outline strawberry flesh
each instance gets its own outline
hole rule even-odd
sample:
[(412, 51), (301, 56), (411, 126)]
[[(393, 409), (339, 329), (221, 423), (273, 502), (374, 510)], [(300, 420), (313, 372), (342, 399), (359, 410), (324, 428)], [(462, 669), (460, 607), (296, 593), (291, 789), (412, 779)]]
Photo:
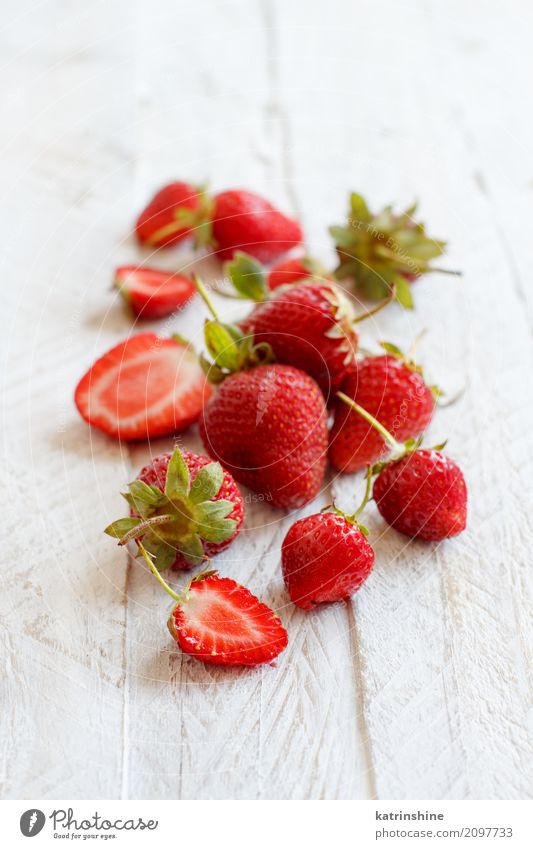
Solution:
[(184, 275), (172, 273), (142, 266), (127, 265), (117, 268), (115, 275), (115, 285), (135, 315), (146, 319), (165, 317), (180, 309), (194, 297), (196, 290), (192, 280)]
[(286, 647), (288, 640), (287, 634), (279, 619), (269, 607), (259, 601), (249, 590), (230, 579), (212, 575), (192, 583), (185, 600), (174, 608), (169, 619), (169, 630), (183, 652), (205, 662), (225, 666), (252, 666), (273, 661)]
[(88, 423), (113, 437), (125, 440), (146, 439), (181, 432), (199, 418), (204, 402), (209, 397), (210, 389), (194, 354), (187, 345), (172, 338), (162, 339), (151, 332), (133, 336), (117, 345), (97, 360), (80, 381), (75, 391), (75, 403), (81, 415)]

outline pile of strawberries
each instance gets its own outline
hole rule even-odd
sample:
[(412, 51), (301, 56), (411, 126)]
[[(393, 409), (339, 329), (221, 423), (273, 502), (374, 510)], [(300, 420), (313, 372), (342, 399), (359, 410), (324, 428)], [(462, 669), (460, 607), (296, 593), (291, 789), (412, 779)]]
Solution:
[[(439, 447), (423, 448), (420, 441), (436, 409), (437, 389), (426, 383), (421, 367), (392, 344), (382, 343), (383, 355), (359, 356), (357, 324), (395, 299), (406, 308), (412, 307), (411, 285), (444, 250), (445, 243), (428, 238), (423, 225), (414, 221), (415, 207), (397, 215), (388, 207), (373, 215), (360, 195), (352, 194), (347, 224), (331, 228), (340, 264), (331, 274), (310, 257), (279, 258), (302, 244), (302, 227), (262, 198), (248, 191), (231, 190), (209, 197), (204, 189), (177, 181), (159, 191), (140, 215), (135, 226), (138, 241), (159, 250), (191, 238), (226, 262), (224, 268), (235, 297), (255, 301), (254, 307), (238, 324), (221, 321), (201, 280), (142, 266), (123, 266), (116, 271), (115, 283), (135, 316), (158, 319), (184, 307), (199, 291), (210, 313), (205, 322), (205, 354), (198, 355), (183, 337), (162, 338), (148, 332), (130, 336), (95, 362), (76, 387), (75, 403), (86, 422), (118, 440), (140, 440), (180, 433), (197, 421), (207, 457), (179, 448), (154, 458), (127, 488), (128, 515), (105, 529), (122, 546), (133, 540), (157, 580), (174, 601), (168, 629), (183, 651), (211, 664), (252, 665), (272, 661), (287, 645), (288, 636), (277, 615), (242, 586), (210, 569), (210, 561), (235, 541), (244, 521), (244, 501), (237, 484), (243, 484), (271, 506), (293, 510), (311, 502), (323, 487), (328, 460), (340, 474), (366, 469), (366, 489), (362, 504), (352, 516), (333, 506), (294, 522), (280, 548), (283, 577), (291, 600), (303, 610), (350, 597), (373, 570), (374, 551), (359, 517), (372, 496), (383, 519), (399, 532), (413, 538), (436, 541), (459, 534), (466, 526), (466, 485), (460, 469)], [(162, 572), (201, 567), (180, 594), (168, 584)], [(365, 298), (379, 304), (356, 316), (348, 291), (336, 281), (347, 280)]]

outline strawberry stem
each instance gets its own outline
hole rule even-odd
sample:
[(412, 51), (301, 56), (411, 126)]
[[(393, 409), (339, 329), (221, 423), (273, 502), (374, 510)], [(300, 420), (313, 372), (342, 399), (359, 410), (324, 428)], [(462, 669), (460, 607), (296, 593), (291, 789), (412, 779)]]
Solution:
[(201, 280), (197, 275), (193, 275), (192, 278), (194, 284), (202, 299), (208, 308), (214, 319), (216, 321), (220, 323), (220, 318), (213, 304), (205, 286)]
[(357, 323), (363, 321), (376, 314), (381, 310), (385, 308), (391, 301), (395, 299), (396, 295), (396, 286), (394, 283), (390, 288), (389, 293), (386, 298), (379, 303), (371, 309), (366, 311), (360, 315), (355, 318), (353, 323)]
[(366, 483), (365, 491), (362, 502), (355, 512), (354, 515), (354, 519), (357, 519), (364, 509), (370, 499), (372, 483), (372, 475), (371, 466), (367, 466)]
[(156, 567), (152, 559), (147, 551), (144, 547), (141, 542), (138, 542), (138, 548), (145, 560), (154, 576), (166, 592), (179, 604), (183, 603), (183, 598), (176, 593), (165, 581)]
[(342, 392), (337, 392), (337, 397), (338, 397), (355, 411), (378, 431), (393, 450), (398, 451), (402, 450), (403, 446), (397, 442), (387, 429), (374, 417), (352, 399)]
[(437, 267), (431, 266), (427, 271), (446, 274), (454, 276), (462, 276), (463, 272), (458, 270), (453, 270)]

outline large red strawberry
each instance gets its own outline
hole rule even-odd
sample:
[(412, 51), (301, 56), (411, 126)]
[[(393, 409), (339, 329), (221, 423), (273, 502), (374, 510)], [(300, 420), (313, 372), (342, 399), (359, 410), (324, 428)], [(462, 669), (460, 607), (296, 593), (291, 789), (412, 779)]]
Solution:
[(178, 338), (161, 338), (152, 333), (143, 333), (129, 338), (117, 345), (97, 360), (80, 381), (75, 391), (75, 402), (82, 417), (90, 424), (111, 436), (125, 440), (133, 440), (157, 437), (182, 431), (199, 418), (204, 402), (209, 396), (210, 390), (196, 356), (189, 346)]
[(366, 537), (366, 531), (357, 523), (356, 516), (348, 516), (335, 508), (332, 512), (323, 512), (300, 519), (290, 528), (282, 544), (282, 568), (285, 584), (292, 600), (299, 607), (309, 610), (321, 603), (339, 601), (347, 598), (357, 591), (370, 574), (374, 561), (374, 551)]
[(371, 213), (364, 198), (360, 194), (352, 193), (350, 197), (350, 208), (345, 226), (331, 226), (330, 233), (335, 240), (339, 263), (334, 275), (340, 280), (351, 279), (357, 290), (365, 297), (376, 301), (387, 297), (393, 284), (397, 301), (408, 309), (414, 305), (409, 285), (423, 274), (432, 271), (457, 274), (431, 265), (431, 260), (443, 254), (447, 243), (431, 238), (426, 234), (424, 225), (414, 219), (417, 207), (416, 203), (400, 214), (393, 213), (391, 206), (387, 206), (375, 214)]
[(220, 577), (214, 572), (193, 580), (172, 611), (168, 623), (171, 635), (176, 640), (182, 651), (204, 662), (225, 666), (252, 666), (273, 661), (286, 648), (288, 641), (287, 634), (276, 614), (267, 606), (259, 601), (250, 591), (229, 578)]
[(456, 535), (466, 528), (467, 490), (463, 475), (458, 466), (441, 451), (443, 445), (428, 449), (420, 449), (420, 440), (410, 439), (403, 445), (370, 413), (354, 401), (344, 396), (346, 403), (382, 435), (396, 456), (381, 462), (369, 470), (369, 474), (377, 474), (373, 489), (373, 496), (379, 510), (387, 522), (399, 531), (409, 536), (435, 541)]
[(387, 463), (374, 482), (373, 496), (380, 513), (391, 526), (405, 535), (426, 540), (436, 541), (457, 535), (465, 529), (467, 512), (467, 490), (463, 474), (455, 462), (438, 450), (430, 449), (418, 449), (408, 453), (399, 460)]
[(124, 300), (135, 316), (140, 316), (144, 319), (165, 317), (180, 309), (191, 300), (196, 293), (195, 287), (191, 279), (183, 275), (172, 273), (143, 266), (127, 265), (116, 269), (114, 283)]
[(176, 181), (165, 186), (158, 191), (140, 215), (135, 226), (136, 235), (140, 243), (156, 248), (169, 246), (177, 243), (193, 234), (196, 240), (201, 242), (203, 232), (210, 219), (211, 209), (211, 202), (207, 197), (202, 187), (195, 186), (181, 181)]
[(265, 343), (270, 346), (277, 360), (305, 371), (315, 379), (327, 398), (338, 389), (347, 370), (354, 362), (358, 341), (355, 316), (351, 303), (338, 285), (329, 281), (305, 281), (275, 292), (272, 298), (256, 305), (249, 317), (239, 324), (243, 332), (252, 335), (256, 344)]
[(154, 458), (128, 487), (129, 491), (124, 496), (131, 509), (132, 517), (116, 520), (105, 531), (123, 543), (133, 539), (139, 540), (155, 561), (159, 571), (169, 568), (186, 569), (216, 555), (231, 543), (239, 533), (243, 520), (244, 510), (243, 499), (231, 475), (215, 462), (206, 457), (175, 447), (173, 454), (165, 453)]
[(205, 341), (213, 363), (201, 355), (201, 362), (210, 380), (219, 386), (205, 409), (199, 424), (200, 434), (208, 454), (221, 462), (238, 480), (276, 506), (290, 508), (302, 506), (316, 496), (322, 484), (326, 465), (327, 420), (324, 399), (316, 382), (307, 374), (290, 366), (269, 363), (272, 353), (267, 345), (260, 343), (256, 345), (250, 335), (245, 335), (235, 326), (221, 323), (202, 283), (196, 279), (196, 285), (215, 318), (205, 323)]
[(298, 222), (286, 216), (261, 196), (246, 190), (228, 190), (214, 196), (214, 207), (212, 221), (212, 236), (215, 249), (221, 259), (230, 259), (237, 250), (242, 250), (264, 263), (270, 263), (302, 241), (302, 231)]
[[(384, 342), (388, 353), (381, 356), (363, 358), (346, 376), (342, 386), (343, 392), (375, 417), (400, 441), (416, 437), (423, 433), (431, 420), (435, 407), (435, 388), (425, 383), (421, 370), (412, 360), (405, 358), (396, 347)], [(331, 433), (330, 460), (336, 468), (345, 472), (353, 472), (375, 462), (387, 449), (386, 441), (370, 424), (339, 399), (335, 407), (335, 418)]]

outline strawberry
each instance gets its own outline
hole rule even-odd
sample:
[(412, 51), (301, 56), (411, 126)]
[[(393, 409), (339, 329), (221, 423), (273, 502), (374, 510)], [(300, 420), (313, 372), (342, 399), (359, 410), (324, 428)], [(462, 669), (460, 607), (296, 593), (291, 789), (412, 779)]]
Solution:
[(142, 266), (128, 265), (116, 268), (114, 284), (135, 316), (140, 316), (145, 319), (166, 317), (183, 307), (195, 295), (196, 290), (191, 279), (180, 274), (175, 274)]
[(409, 452), (399, 460), (386, 464), (374, 482), (373, 496), (379, 511), (388, 524), (407, 536), (436, 541), (457, 535), (465, 529), (467, 510), (467, 489), (463, 475), (457, 464), (440, 451), (432, 449), (419, 449)]
[(267, 606), (259, 601), (250, 591), (229, 578), (219, 577), (217, 573), (210, 572), (194, 579), (183, 596), (172, 610), (168, 623), (169, 631), (183, 652), (205, 662), (225, 666), (253, 666), (273, 661), (286, 647), (288, 642), (287, 634), (276, 614)]
[(393, 213), (391, 205), (386, 207), (376, 214), (371, 213), (364, 198), (355, 192), (350, 195), (350, 207), (346, 225), (329, 227), (329, 231), (335, 240), (339, 263), (334, 275), (340, 280), (351, 279), (355, 287), (364, 297), (374, 300), (385, 299), (394, 283), (397, 301), (406, 308), (413, 308), (413, 300), (409, 285), (423, 274), (434, 270), (455, 275), (456, 272), (430, 266), (431, 260), (443, 254), (447, 243), (431, 238), (426, 234), (424, 225), (414, 220), (417, 204), (413, 205), (400, 214)]
[(323, 512), (300, 519), (289, 530), (282, 544), (282, 568), (284, 581), (292, 601), (298, 606), (309, 611), (320, 603), (340, 601), (347, 598), (357, 591), (371, 572), (374, 561), (374, 551), (366, 537), (366, 530), (357, 523), (356, 516), (348, 516), (334, 507), (332, 512)]
[(124, 496), (131, 509), (131, 517), (118, 520), (106, 528), (106, 533), (118, 539), (122, 545), (132, 539), (140, 540), (151, 557), (156, 560), (158, 570), (162, 571), (170, 566), (175, 569), (186, 569), (216, 555), (231, 544), (240, 531), (244, 513), (243, 499), (231, 475), (215, 462), (206, 457), (176, 447), (171, 455), (167, 452), (156, 457), (143, 468)]
[(391, 526), (410, 537), (436, 541), (459, 534), (466, 526), (467, 500), (467, 488), (462, 472), (456, 464), (441, 451), (445, 443), (430, 449), (420, 449), (420, 440), (409, 439), (403, 446), (397, 442), (390, 432), (370, 413), (354, 401), (339, 393), (350, 406), (382, 435), (396, 456), (369, 469), (369, 475), (377, 474), (373, 489), (373, 496), (380, 513)]
[(267, 282), (268, 288), (272, 291), (277, 289), (283, 286), (301, 282), (305, 279), (317, 279), (321, 280), (329, 276), (321, 266), (314, 259), (307, 257), (284, 260), (280, 262), (271, 268), (268, 274)]
[(212, 234), (214, 245), (219, 257), (224, 260), (231, 258), (237, 250), (241, 249), (262, 262), (270, 263), (302, 241), (302, 231), (298, 222), (288, 217), (259, 195), (245, 190), (228, 190), (215, 195), (212, 223)]
[[(382, 343), (387, 353), (380, 356), (363, 358), (346, 376), (342, 386), (343, 392), (380, 421), (400, 441), (419, 436), (427, 427), (433, 415), (437, 390), (425, 383), (420, 367), (389, 343)], [(354, 472), (376, 461), (387, 449), (387, 444), (383, 437), (360, 416), (339, 400), (335, 407), (335, 416), (330, 439), (330, 460), (337, 469), (346, 472)]]
[(270, 346), (277, 360), (305, 371), (316, 380), (326, 397), (338, 389), (347, 370), (354, 362), (358, 341), (355, 316), (350, 301), (338, 285), (327, 280), (322, 282), (316, 281), (305, 281), (277, 291), (270, 299), (257, 305), (248, 317), (239, 325), (244, 334), (252, 335), (256, 344), (265, 343)]
[(207, 321), (205, 327), (206, 344), (214, 362), (201, 357), (201, 361), (211, 381), (220, 385), (206, 407), (199, 424), (200, 434), (208, 454), (218, 460), (242, 483), (276, 506), (290, 508), (302, 506), (317, 495), (325, 474), (327, 447), (327, 424), (324, 400), (316, 381), (300, 370), (289, 366), (269, 363), (271, 350), (264, 344), (255, 345), (250, 336), (243, 336), (237, 327), (221, 324), (202, 284), (196, 280), (199, 290), (215, 317), (215, 321)]
[(124, 440), (146, 439), (181, 432), (199, 418), (204, 401), (209, 397), (210, 391), (196, 357), (190, 346), (178, 337), (160, 338), (151, 332), (132, 336), (118, 344), (96, 361), (80, 381), (75, 391), (75, 403), (81, 415), (88, 423), (109, 435)]
[(136, 223), (135, 230), (139, 242), (156, 248), (177, 244), (190, 235), (194, 235), (196, 240), (201, 242), (211, 214), (211, 202), (207, 197), (203, 188), (183, 182), (173, 182), (160, 189), (140, 215)]

